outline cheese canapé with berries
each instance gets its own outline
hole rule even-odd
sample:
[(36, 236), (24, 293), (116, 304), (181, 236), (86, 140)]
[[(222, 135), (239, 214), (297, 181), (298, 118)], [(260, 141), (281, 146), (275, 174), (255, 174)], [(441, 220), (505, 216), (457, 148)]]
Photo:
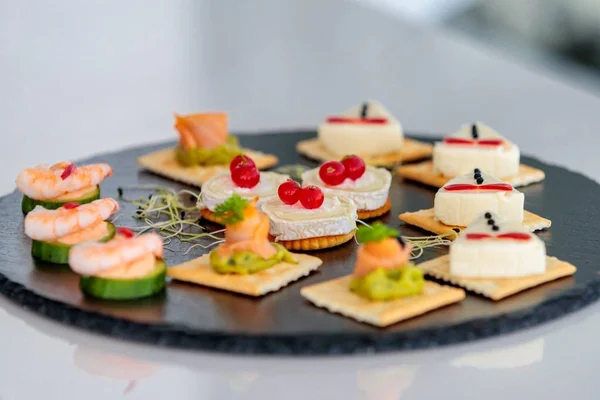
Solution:
[(330, 236), (346, 235), (356, 231), (357, 208), (349, 199), (325, 196), (322, 190), (316, 186), (306, 186), (302, 188), (298, 183), (291, 179), (279, 186), (278, 197), (270, 199), (262, 205), (262, 210), (270, 219), (270, 233), (277, 242), (293, 241)]
[(451, 178), (463, 174), (476, 168), (480, 168), (497, 177), (502, 179), (515, 176), (519, 173), (520, 153), (519, 148), (513, 143), (509, 141), (493, 129), (480, 122), (472, 124), (465, 124), (454, 134), (446, 138), (441, 142), (435, 143), (433, 151), (433, 167), (435, 172)]
[(500, 278), (521, 277), (530, 275), (543, 274), (546, 269), (546, 252), (545, 245), (537, 236), (530, 233), (519, 222), (507, 222), (495, 213), (488, 211), (477, 217), (451, 245), (449, 250), (450, 270), (452, 275), (477, 278)]
[(326, 195), (342, 197), (349, 199), (354, 203), (359, 211), (372, 211), (385, 206), (388, 199), (392, 176), (390, 172), (383, 168), (367, 167), (360, 157), (352, 155), (344, 157), (341, 162), (331, 161), (324, 163), (321, 167), (306, 171), (302, 175), (302, 181), (304, 185), (315, 185), (321, 188)]
[(230, 163), (230, 171), (215, 175), (204, 183), (196, 206), (200, 209), (207, 209), (214, 212), (217, 206), (235, 194), (247, 199), (258, 198), (258, 205), (269, 199), (277, 196), (277, 192), (279, 185), (287, 180), (289, 176), (271, 172), (260, 172), (256, 167), (252, 159), (247, 156), (238, 156)]
[(476, 216), (485, 211), (496, 212), (509, 222), (522, 223), (524, 212), (524, 194), (518, 191), (512, 186), (478, 168), (474, 168), (471, 172), (452, 179), (436, 192), (434, 203), (434, 215), (436, 219), (446, 225), (459, 226), (467, 226)]
[(318, 128), (318, 137), (324, 147), (331, 153), (338, 156), (343, 156), (347, 154), (374, 155), (396, 152), (402, 148), (403, 140), (403, 131), (400, 123), (393, 115), (378, 102), (369, 101), (352, 108), (339, 116), (330, 116)]

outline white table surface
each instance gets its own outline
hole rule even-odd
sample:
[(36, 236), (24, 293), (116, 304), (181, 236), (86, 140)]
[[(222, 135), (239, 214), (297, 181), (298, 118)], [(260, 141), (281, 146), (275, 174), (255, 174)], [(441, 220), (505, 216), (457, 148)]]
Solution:
[[(517, 142), (524, 153), (577, 170), (596, 180), (600, 179), (597, 154), (600, 99), (565, 80), (518, 64), (446, 31), (425, 30), (356, 2), (339, 0), (86, 1), (0, 0), (0, 183), (0, 193), (11, 192), (17, 171), (28, 165), (82, 157), (127, 146), (173, 138), (171, 113), (223, 108), (230, 113), (232, 129), (248, 131), (315, 126), (322, 117), (368, 98), (381, 99), (401, 120), (407, 132), (443, 133), (475, 119), (487, 122)], [(596, 305), (542, 326), (502, 337), (438, 349), (383, 355), (325, 358), (236, 357), (187, 351), (172, 351), (118, 341), (69, 328), (31, 314), (0, 298), (0, 399), (111, 399), (123, 396), (132, 399), (168, 398), (189, 399), (269, 398), (302, 399), (424, 399), (435, 398), (494, 399), (542, 397), (546, 399), (597, 399), (596, 358), (600, 328), (600, 306)]]

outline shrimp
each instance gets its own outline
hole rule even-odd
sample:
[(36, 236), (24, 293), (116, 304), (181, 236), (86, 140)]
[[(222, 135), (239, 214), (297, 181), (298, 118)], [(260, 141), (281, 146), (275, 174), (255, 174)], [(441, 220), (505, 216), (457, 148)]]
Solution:
[(62, 207), (55, 210), (48, 210), (38, 205), (25, 218), (24, 226), (26, 235), (34, 240), (49, 241), (83, 230), (105, 220), (119, 209), (119, 204), (113, 199), (107, 198), (96, 200), (87, 204), (81, 205), (75, 208), (68, 208)]
[(354, 273), (354, 275), (359, 277), (364, 276), (378, 268), (392, 269), (400, 267), (404, 265), (409, 261), (412, 248), (411, 244), (402, 245), (394, 238), (387, 238), (379, 242), (370, 242), (363, 245), (358, 249)]
[(94, 242), (88, 242), (74, 246), (69, 253), (69, 265), (76, 272), (83, 275), (97, 275), (112, 268), (129, 264), (150, 254), (159, 259), (163, 258), (163, 242), (161, 237), (156, 233), (153, 232), (132, 238), (124, 238), (118, 237), (106, 243)]
[(197, 147), (212, 149), (226, 143), (228, 134), (227, 118), (227, 114), (223, 113), (201, 113), (182, 116), (175, 113), (175, 128), (180, 135), (180, 143), (184, 149), (189, 149)]
[(61, 176), (65, 169), (71, 164), (64, 161), (51, 166), (43, 165), (25, 169), (20, 172), (16, 180), (17, 188), (24, 194), (32, 199), (43, 200), (51, 200), (66, 194), (78, 191), (85, 188), (97, 186), (103, 179), (112, 175), (113, 170), (108, 164), (100, 163), (80, 166), (76, 167), (70, 175), (63, 180)]
[(269, 219), (264, 213), (257, 211), (256, 206), (257, 199), (255, 198), (247, 207), (244, 211), (244, 219), (240, 222), (236, 224), (227, 226), (225, 234), (225, 243), (219, 247), (218, 251), (223, 256), (231, 255), (234, 251), (239, 250), (250, 251), (266, 259), (270, 258), (276, 254), (276, 250), (268, 240), (269, 228)]

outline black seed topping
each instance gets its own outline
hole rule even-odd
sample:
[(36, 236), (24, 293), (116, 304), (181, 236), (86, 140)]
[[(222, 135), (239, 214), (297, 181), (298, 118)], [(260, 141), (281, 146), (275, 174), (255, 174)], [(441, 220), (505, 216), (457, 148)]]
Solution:
[(490, 219), (492, 216), (490, 212), (486, 212), (484, 216), (486, 219)]
[(483, 178), (479, 177), (480, 178), (476, 179), (477, 184), (481, 185), (484, 181)]
[(458, 228), (453, 228), (453, 231), (457, 233), (461, 232), (460, 231), (460, 229)]
[(475, 180), (482, 178), (483, 177), (479, 174), (475, 174), (474, 177)]
[(361, 107), (360, 117), (362, 118), (366, 118), (367, 117), (368, 109), (368, 103), (366, 102), (364, 102)]
[(479, 168), (475, 168), (474, 171), (475, 174), (480, 174), (481, 172)]
[(499, 227), (495, 225), (493, 225), (492, 228), (493, 231), (498, 231), (499, 229)]
[(478, 131), (476, 124), (472, 124), (471, 130), (471, 134), (473, 139), (478, 139), (479, 136)]
[(495, 225), (495, 221), (492, 219), (488, 219), (488, 225)]
[(403, 248), (404, 248), (406, 244), (404, 239), (400, 236), (398, 236), (397, 239), (399, 243), (400, 243)]
[(123, 193), (123, 189), (120, 187), (117, 188), (118, 197), (122, 197)]

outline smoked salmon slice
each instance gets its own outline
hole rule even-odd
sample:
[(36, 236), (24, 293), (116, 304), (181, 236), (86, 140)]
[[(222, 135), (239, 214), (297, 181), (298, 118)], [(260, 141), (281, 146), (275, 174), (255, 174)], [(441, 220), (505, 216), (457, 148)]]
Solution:
[(175, 122), (174, 127), (180, 135), (180, 143), (183, 148), (187, 150), (198, 147), (209, 149), (213, 149), (227, 142), (228, 134), (228, 117), (226, 113), (218, 112), (213, 113), (200, 113), (185, 115), (175, 114)]

